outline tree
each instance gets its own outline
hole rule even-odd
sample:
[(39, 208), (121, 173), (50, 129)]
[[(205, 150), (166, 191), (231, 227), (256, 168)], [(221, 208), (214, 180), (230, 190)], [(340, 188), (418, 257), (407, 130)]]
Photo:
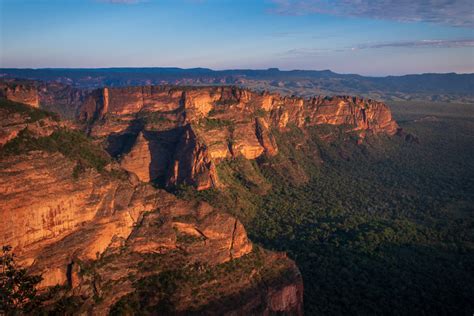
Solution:
[(3, 246), (0, 261), (0, 314), (13, 315), (11, 314), (27, 313), (31, 311), (41, 303), (41, 299), (39, 295), (37, 295), (36, 286), (42, 280), (42, 276), (29, 275), (25, 269), (17, 266), (14, 260), (14, 256), (11, 251), (11, 246)]

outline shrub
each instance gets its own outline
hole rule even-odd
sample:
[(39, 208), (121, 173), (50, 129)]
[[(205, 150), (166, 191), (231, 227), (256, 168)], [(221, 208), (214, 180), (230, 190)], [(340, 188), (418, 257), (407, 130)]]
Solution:
[(255, 112), (255, 116), (258, 117), (263, 117), (265, 116), (267, 112), (264, 109), (260, 108), (261, 109), (257, 109)]
[(233, 126), (234, 123), (230, 120), (216, 119), (208, 118), (204, 118), (199, 121), (199, 124), (208, 130), (211, 129), (215, 129), (225, 127)]
[(13, 315), (31, 313), (37, 306), (41, 304), (42, 298), (38, 295), (35, 287), (42, 280), (42, 276), (29, 275), (26, 270), (18, 267), (15, 262), (10, 246), (3, 246), (0, 261), (0, 314)]

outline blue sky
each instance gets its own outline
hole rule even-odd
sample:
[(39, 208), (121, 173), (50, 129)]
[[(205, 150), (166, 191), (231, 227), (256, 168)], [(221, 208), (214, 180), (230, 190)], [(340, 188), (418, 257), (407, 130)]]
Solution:
[(330, 69), (337, 72), (376, 75), (434, 72), (474, 72), (474, 0), (356, 0), (129, 0), (0, 0), (0, 67), (117, 67), (121, 66), (138, 67), (148, 66), (205, 67), (216, 69), (278, 67), (282, 69)]

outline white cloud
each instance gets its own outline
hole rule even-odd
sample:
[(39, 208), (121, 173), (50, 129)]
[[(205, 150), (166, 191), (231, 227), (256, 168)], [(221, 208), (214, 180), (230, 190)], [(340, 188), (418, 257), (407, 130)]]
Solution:
[(341, 52), (354, 51), (371, 49), (392, 48), (451, 48), (470, 47), (474, 47), (474, 39), (450, 39), (444, 40), (438, 39), (430, 40), (397, 41), (389, 42), (385, 42), (365, 43), (356, 45), (349, 47), (329, 49), (313, 48), (297, 48), (286, 51), (279, 55), (291, 58), (298, 57), (312, 57)]

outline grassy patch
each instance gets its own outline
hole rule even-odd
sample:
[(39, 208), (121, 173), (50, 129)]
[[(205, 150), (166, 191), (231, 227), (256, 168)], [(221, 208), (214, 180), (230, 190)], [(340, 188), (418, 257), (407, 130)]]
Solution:
[(268, 113), (265, 110), (260, 108), (261, 109), (257, 109), (255, 112), (255, 116), (258, 117), (263, 117)]
[(177, 232), (177, 242), (179, 243), (186, 244), (190, 244), (203, 241), (207, 239), (206, 238), (202, 236), (196, 236)]
[(220, 114), (222, 114), (226, 112), (224, 109), (214, 109), (216, 108), (212, 109), (213, 110), (209, 111), (208, 116), (214, 116)]
[(116, 303), (112, 307), (110, 311), (110, 315), (137, 315), (135, 314), (147, 315), (165, 313), (170, 313), (174, 311), (174, 307), (172, 303), (173, 295), (177, 288), (179, 283), (183, 282), (184, 275), (182, 270), (169, 270), (140, 279), (133, 284), (135, 291), (123, 297)]
[(233, 126), (235, 124), (230, 120), (217, 119), (209, 118), (203, 118), (199, 120), (199, 125), (203, 127), (207, 130)]
[(0, 155), (6, 156), (23, 154), (35, 150), (40, 150), (48, 152), (59, 152), (71, 160), (79, 162), (74, 170), (74, 174), (78, 176), (84, 167), (90, 167), (100, 171), (111, 161), (108, 154), (100, 148), (92, 143), (86, 136), (79, 132), (66, 129), (58, 129), (49, 136), (36, 138), (34, 137), (25, 129), (19, 133), (17, 137), (6, 144), (1, 150)]
[(215, 102), (215, 105), (218, 106), (229, 106), (233, 105), (238, 104), (238, 101), (236, 100), (229, 99), (225, 99), (223, 100), (219, 100)]
[(256, 246), (251, 253), (236, 259), (214, 266), (196, 262), (192, 264), (185, 265), (180, 268), (174, 263), (172, 269), (160, 266), (166, 270), (155, 272), (149, 276), (141, 278), (133, 282), (134, 292), (124, 296), (112, 307), (110, 314), (117, 315), (144, 315), (176, 312), (176, 307), (180, 305), (180, 300), (192, 300), (190, 310), (199, 310), (222, 295), (223, 290), (231, 288), (233, 284), (238, 284), (244, 279), (253, 274), (252, 283), (274, 282), (283, 274), (288, 262), (287, 260), (280, 262), (276, 260), (270, 264), (266, 260), (267, 253), (263, 250)]

